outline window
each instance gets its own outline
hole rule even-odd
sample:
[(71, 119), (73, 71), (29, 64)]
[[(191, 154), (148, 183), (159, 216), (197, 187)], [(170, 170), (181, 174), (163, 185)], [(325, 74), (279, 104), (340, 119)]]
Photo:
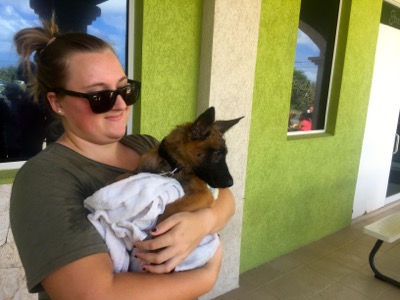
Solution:
[(334, 57), (335, 44), (340, 4), (340, 0), (328, 0), (324, 1), (314, 0), (302, 0), (301, 3), (300, 15), (293, 80), (288, 129), (289, 134), (295, 134), (313, 131), (314, 132), (324, 132), (326, 124), (332, 66)]
[(128, 43), (127, 39), (128, 17), (128, 0), (39, 0), (9, 1), (0, 4), (0, 18), (3, 30), (0, 39), (0, 165), (0, 169), (17, 168), (23, 163), (12, 163), (27, 160), (45, 147), (48, 133), (52, 126), (44, 121), (41, 108), (31, 101), (26, 101), (21, 105), (15, 105), (14, 101), (21, 98), (25, 91), (25, 80), (18, 68), (18, 58), (13, 41), (14, 33), (23, 28), (37, 26), (41, 19), (49, 19), (54, 9), (60, 32), (74, 31), (88, 32), (109, 42), (114, 48), (122, 65), (128, 74), (127, 65)]

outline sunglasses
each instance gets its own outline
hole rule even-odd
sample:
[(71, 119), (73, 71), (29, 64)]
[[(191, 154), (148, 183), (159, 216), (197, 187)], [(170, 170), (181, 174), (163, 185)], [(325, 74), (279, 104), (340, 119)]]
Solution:
[(127, 106), (133, 105), (139, 98), (140, 90), (141, 85), (139, 81), (132, 80), (128, 80), (128, 84), (121, 88), (114, 90), (106, 90), (90, 93), (84, 93), (58, 88), (54, 90), (55, 93), (78, 97), (83, 98), (88, 100), (92, 111), (96, 114), (104, 113), (112, 109), (115, 104), (118, 94), (122, 97)]

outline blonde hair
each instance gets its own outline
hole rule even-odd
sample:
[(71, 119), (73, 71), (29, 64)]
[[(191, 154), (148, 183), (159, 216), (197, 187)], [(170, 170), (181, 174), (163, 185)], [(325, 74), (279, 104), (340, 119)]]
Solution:
[[(20, 60), (25, 72), (28, 74), (33, 96), (37, 103), (40, 95), (46, 100), (47, 93), (57, 88), (65, 88), (65, 84), (70, 75), (68, 71), (69, 59), (72, 54), (79, 52), (97, 52), (109, 49), (115, 53), (110, 44), (99, 38), (89, 34), (80, 32), (60, 33), (56, 22), (54, 14), (50, 21), (41, 21), (43, 26), (23, 29), (16, 33), (14, 37), (14, 41)], [(32, 53), (37, 68), (35, 74), (33, 74), (30, 59)]]

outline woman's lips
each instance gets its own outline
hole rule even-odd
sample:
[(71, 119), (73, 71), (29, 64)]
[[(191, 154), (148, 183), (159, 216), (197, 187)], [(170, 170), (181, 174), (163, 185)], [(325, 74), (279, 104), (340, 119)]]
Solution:
[(111, 115), (104, 117), (108, 120), (113, 121), (121, 121), (119, 120), (123, 119), (123, 114), (124, 116), (123, 112), (120, 113)]

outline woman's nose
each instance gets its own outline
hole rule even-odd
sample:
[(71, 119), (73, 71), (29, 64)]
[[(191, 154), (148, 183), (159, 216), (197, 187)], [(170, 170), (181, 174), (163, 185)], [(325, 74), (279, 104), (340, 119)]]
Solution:
[(124, 100), (121, 95), (118, 95), (116, 99), (116, 101), (113, 107), (113, 109), (125, 109), (127, 106)]

